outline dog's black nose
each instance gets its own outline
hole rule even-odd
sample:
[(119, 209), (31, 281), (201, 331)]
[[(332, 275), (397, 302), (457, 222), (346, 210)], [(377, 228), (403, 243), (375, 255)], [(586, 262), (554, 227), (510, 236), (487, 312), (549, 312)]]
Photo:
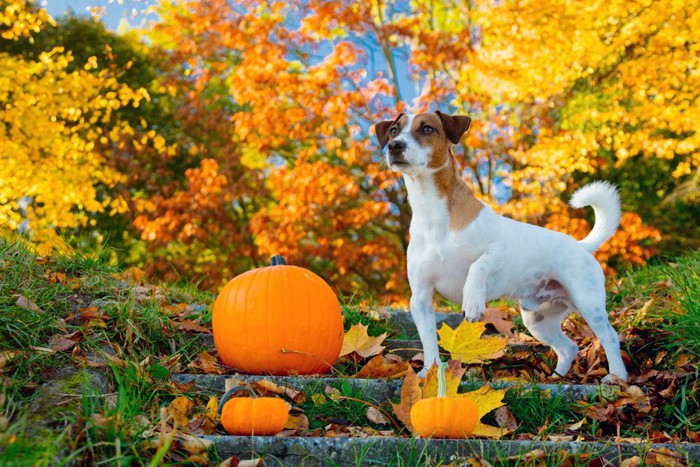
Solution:
[(399, 153), (404, 150), (406, 149), (406, 144), (404, 141), (400, 140), (395, 140), (391, 142), (390, 142), (388, 146), (389, 151), (392, 153)]

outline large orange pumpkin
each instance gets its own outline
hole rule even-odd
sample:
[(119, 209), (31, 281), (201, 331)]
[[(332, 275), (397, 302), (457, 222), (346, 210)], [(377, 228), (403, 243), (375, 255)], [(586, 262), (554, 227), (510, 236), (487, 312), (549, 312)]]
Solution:
[(325, 281), (307, 269), (289, 265), (278, 255), (271, 259), (271, 266), (248, 271), (232, 279), (221, 291), (213, 307), (213, 332), (215, 345), (222, 362), (229, 367), (255, 374), (285, 375), (290, 373), (305, 374), (319, 374), (328, 372), (339, 356), (344, 334), (340, 307), (335, 294)]
[(446, 397), (445, 372), (446, 363), (440, 362), (438, 366), (438, 396), (429, 398), (423, 399), (414, 404), (410, 412), (410, 419), (414, 429), (422, 438), (464, 438), (470, 435), (479, 420), (478, 407), (472, 399), (460, 397)]

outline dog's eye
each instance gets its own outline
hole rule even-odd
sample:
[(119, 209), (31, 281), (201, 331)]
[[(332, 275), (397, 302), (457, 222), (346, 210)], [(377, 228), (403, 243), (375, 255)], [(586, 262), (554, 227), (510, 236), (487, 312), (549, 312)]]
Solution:
[(391, 128), (390, 129), (389, 131), (390, 135), (394, 136), (399, 133), (398, 127), (395, 126)]
[(421, 132), (426, 135), (431, 134), (434, 132), (434, 128), (428, 125), (424, 125), (421, 129)]

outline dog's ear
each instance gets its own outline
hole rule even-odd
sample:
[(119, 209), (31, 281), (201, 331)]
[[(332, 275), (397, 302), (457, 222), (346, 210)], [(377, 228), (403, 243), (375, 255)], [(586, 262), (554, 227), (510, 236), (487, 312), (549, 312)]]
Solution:
[(380, 144), (380, 149), (383, 149), (387, 143), (389, 139), (389, 129), (392, 125), (394, 123), (403, 116), (402, 112), (395, 120), (383, 121), (379, 122), (375, 124), (375, 132), (377, 136), (378, 140)]
[(469, 128), (471, 121), (470, 117), (462, 115), (451, 116), (444, 114), (437, 110), (436, 113), (440, 118), (443, 124), (447, 137), (454, 144), (458, 144), (460, 141), (462, 136)]

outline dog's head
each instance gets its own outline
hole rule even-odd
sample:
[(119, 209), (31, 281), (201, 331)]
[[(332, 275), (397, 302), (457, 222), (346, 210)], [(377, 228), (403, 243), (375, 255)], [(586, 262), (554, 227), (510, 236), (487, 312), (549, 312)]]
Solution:
[(434, 113), (410, 114), (400, 114), (394, 121), (383, 121), (376, 124), (375, 129), (380, 145), (384, 153), (387, 163), (392, 170), (411, 175), (429, 172), (442, 168), (448, 163), (451, 156), (450, 145), (459, 143), (462, 136), (468, 129), (471, 121), (469, 117), (460, 115), (454, 116), (447, 115), (438, 111)]

